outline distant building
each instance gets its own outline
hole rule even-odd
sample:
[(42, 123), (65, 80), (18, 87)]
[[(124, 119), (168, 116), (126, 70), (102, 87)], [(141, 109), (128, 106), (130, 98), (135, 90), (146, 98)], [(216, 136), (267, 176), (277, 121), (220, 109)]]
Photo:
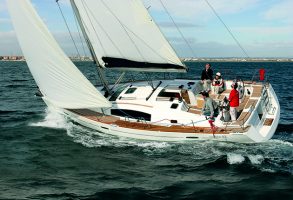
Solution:
[(0, 60), (5, 61), (24, 61), (25, 60), (24, 56), (0, 56)]

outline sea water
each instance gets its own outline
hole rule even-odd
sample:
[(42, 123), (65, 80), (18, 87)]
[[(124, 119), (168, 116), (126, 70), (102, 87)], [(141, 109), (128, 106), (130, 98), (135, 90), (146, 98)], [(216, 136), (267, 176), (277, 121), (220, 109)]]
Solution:
[[(190, 143), (175, 143), (142, 141), (105, 135), (71, 123), (58, 114), (48, 109), (39, 97), (34, 96), (37, 88), (25, 62), (0, 62), (0, 172), (0, 199), (237, 199), (293, 199), (293, 85), (292, 81), (293, 63), (252, 63), (248, 62), (238, 63), (211, 63), (215, 72), (220, 71), (226, 80), (237, 78), (251, 81), (254, 73), (257, 79), (257, 69), (266, 68), (266, 73), (278, 96), (281, 107), (281, 116), (280, 123), (273, 139), (265, 143), (255, 144), (246, 144), (206, 141)], [(128, 72), (124, 80), (179, 78), (199, 79), (204, 63), (186, 63), (189, 68), (188, 74), (155, 73), (151, 74)], [(76, 64), (92, 83), (96, 85), (100, 84), (96, 74), (96, 67), (91, 62), (80, 62)], [(120, 72), (107, 72), (108, 80), (116, 80), (119, 76)]]

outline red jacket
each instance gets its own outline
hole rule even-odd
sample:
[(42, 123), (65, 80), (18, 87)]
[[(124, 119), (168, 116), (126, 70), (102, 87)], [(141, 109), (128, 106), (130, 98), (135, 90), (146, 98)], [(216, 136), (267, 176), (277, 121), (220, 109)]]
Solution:
[(231, 108), (232, 107), (238, 107), (239, 105), (239, 92), (235, 89), (234, 89), (230, 92), (229, 99)]

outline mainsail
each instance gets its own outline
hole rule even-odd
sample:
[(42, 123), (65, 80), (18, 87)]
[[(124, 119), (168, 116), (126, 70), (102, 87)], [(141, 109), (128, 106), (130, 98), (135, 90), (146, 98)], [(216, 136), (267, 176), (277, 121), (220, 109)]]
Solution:
[(56, 41), (40, 18), (29, 0), (7, 0), (8, 8), (10, 12), (13, 24), (22, 50), (30, 70), (39, 88), (46, 99), (55, 106), (63, 108), (89, 108), (110, 107), (111, 103), (99, 93), (96, 89), (84, 76), (69, 59), (58, 45)]
[(175, 72), (186, 71), (186, 67), (182, 63), (151, 17), (141, 1), (137, 0), (71, 0), (71, 3), (92, 52), (101, 67), (112, 68), (116, 68), (126, 70), (153, 71)]

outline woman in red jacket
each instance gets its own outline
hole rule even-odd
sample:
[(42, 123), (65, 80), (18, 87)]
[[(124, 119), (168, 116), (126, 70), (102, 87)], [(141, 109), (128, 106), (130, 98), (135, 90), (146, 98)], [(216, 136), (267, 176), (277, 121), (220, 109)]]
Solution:
[(233, 88), (231, 92), (230, 93), (229, 97), (230, 105), (230, 113), (232, 121), (236, 121), (237, 117), (237, 108), (239, 105), (239, 92), (237, 90), (238, 85), (236, 82), (232, 84), (232, 88)]

